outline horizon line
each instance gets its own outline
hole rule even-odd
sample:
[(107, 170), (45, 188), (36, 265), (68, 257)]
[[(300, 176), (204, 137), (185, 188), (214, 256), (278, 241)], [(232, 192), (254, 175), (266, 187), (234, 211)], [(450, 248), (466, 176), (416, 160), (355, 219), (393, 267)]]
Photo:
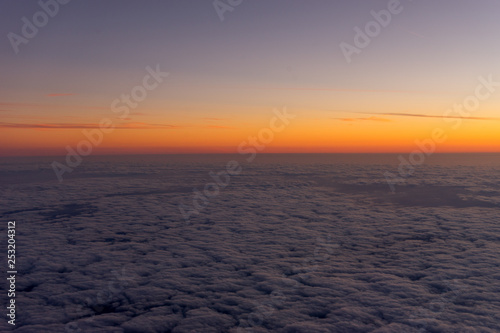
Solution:
[[(399, 152), (258, 152), (257, 155), (391, 155), (410, 154), (413, 152), (405, 151), (401, 151)], [(104, 157), (109, 156), (158, 156), (162, 155), (175, 156), (204, 155), (246, 155), (236, 152), (202, 152), (192, 153), (186, 152), (188, 153), (107, 153), (103, 154), (95, 153), (84, 157), (100, 156)], [(450, 151), (448, 152), (436, 152), (428, 156), (429, 158), (433, 155), (459, 155), (488, 154), (494, 155), (496, 154), (500, 154), (500, 151)], [(0, 155), (0, 158), (7, 158), (52, 157), (65, 157), (68, 155), (59, 155), (46, 154), (42, 155)]]

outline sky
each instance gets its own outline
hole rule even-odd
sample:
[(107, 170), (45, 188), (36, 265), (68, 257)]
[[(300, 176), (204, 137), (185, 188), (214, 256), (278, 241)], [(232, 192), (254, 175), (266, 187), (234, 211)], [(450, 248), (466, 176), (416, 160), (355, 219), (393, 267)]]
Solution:
[[(500, 2), (493, 0), (403, 0), (399, 1), (255, 0), (126, 1), (41, 0), (50, 15), (46, 14), (39, 1), (1, 1), (0, 9), (0, 156), (27, 155), (65, 155), (69, 146), (75, 149), (84, 141), (91, 142), (93, 154), (190, 153), (236, 153), (240, 145), (264, 132), (278, 111), (295, 115), (283, 130), (273, 132), (272, 140), (257, 143), (267, 152), (333, 152), (410, 152), (419, 148), (418, 142), (432, 142), (438, 152), (500, 152), (500, 76), (500, 46), (498, 42)], [(140, 99), (125, 104), (122, 97), (134, 91)], [(105, 133), (99, 124), (104, 121), (115, 128)], [(150, 73), (155, 70), (165, 74), (156, 82)], [(433, 134), (437, 129), (447, 139), (438, 141)], [(378, 13), (383, 24), (376, 22), (373, 12)], [(94, 133), (94, 142), (89, 141), (87, 133)], [(30, 24), (37, 29), (36, 33), (29, 29)]]

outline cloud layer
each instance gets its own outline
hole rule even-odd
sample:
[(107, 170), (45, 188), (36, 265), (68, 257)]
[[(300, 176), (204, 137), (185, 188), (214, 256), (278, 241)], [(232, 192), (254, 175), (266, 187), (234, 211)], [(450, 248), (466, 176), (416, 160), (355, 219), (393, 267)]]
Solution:
[(210, 179), (209, 172), (221, 170), (225, 159), (192, 163), (164, 157), (144, 157), (133, 159), (102, 157), (86, 161), (61, 184), (57, 182), (48, 163), (33, 160), (15, 164), (2, 161), (0, 179), (20, 179), (6, 184), (0, 195), (2, 220), (16, 220), (19, 264), (17, 332), (186, 332), (304, 332), (498, 332), (500, 328), (498, 292), (500, 285), (498, 246), (500, 231), (498, 220), (500, 168), (485, 165), (448, 167), (441, 165), (424, 165), (392, 196), (382, 174), (391, 166), (356, 163), (258, 163), (246, 165), (242, 174), (231, 179), (231, 183), (209, 202), (207, 208), (187, 222), (180, 215), (177, 204), (191, 202), (194, 188), (201, 190)]

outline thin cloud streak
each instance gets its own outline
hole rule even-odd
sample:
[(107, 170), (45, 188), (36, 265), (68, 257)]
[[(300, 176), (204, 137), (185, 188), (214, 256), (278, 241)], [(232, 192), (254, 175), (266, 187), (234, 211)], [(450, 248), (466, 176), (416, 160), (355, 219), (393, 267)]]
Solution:
[(415, 32), (408, 30), (407, 31), (407, 32), (421, 38), (425, 38), (424, 36)]
[[(32, 103), (10, 102), (0, 102), (0, 107), (37, 107), (35, 108), (42, 107), (63, 107), (63, 105), (59, 104), (54, 104), (36, 103)], [(75, 105), (74, 108), (88, 109), (103, 110), (110, 110), (110, 107), (106, 107), (90, 106)], [(67, 105), (64, 107), (68, 107)]]
[(233, 127), (217, 125), (205, 125), (207, 126), (202, 126), (202, 128), (211, 129), (236, 129)]
[[(39, 123), (35, 124), (31, 123), (14, 123), (0, 122), (0, 128), (30, 129), (37, 129), (48, 130), (55, 129), (53, 130), (64, 129), (93, 129), (100, 128), (100, 124), (84, 124), (62, 123), (57, 124), (51, 123)], [(234, 127), (218, 125), (204, 125), (200, 126), (190, 125), (181, 125), (155, 124), (141, 123), (135, 122), (133, 123), (127, 123), (113, 126), (114, 129), (122, 129), (126, 130), (131, 129), (135, 130), (156, 129), (181, 129), (190, 128), (213, 129), (234, 129)]]
[(349, 89), (327, 88), (320, 88), (298, 87), (245, 87), (240, 87), (244, 89), (267, 90), (280, 90), (303, 91), (322, 91), (335, 92), (358, 93), (380, 93), (417, 94), (428, 94), (432, 95), (441, 94), (450, 94), (453, 92), (441, 92), (429, 91), (407, 90), (393, 90), (361, 89)]
[(342, 121), (347, 122), (364, 121), (368, 121), (387, 122), (392, 122), (392, 120), (384, 118), (376, 117), (372, 116), (374, 117), (362, 118), (331, 118), (333, 119)]
[(448, 116), (430, 115), (422, 114), (400, 113), (375, 113), (357, 112), (353, 112), (351, 113), (364, 114), (378, 115), (391, 116), (414, 117), (427, 118), (436, 118), (457, 119), (478, 120), (489, 120), (500, 121), (500, 118), (492, 117), (470, 117), (452, 116)]
[(54, 93), (50, 94), (47, 94), (48, 97), (54, 97), (69, 96), (75, 95), (77, 94), (69, 93)]
[[(0, 128), (7, 128), (30, 129), (91, 129), (100, 128), (100, 124), (33, 124), (11, 123), (4, 123), (0, 122)], [(129, 124), (118, 125), (114, 126), (114, 129), (174, 129), (183, 128), (186, 126), (182, 126), (159, 124), (133, 123), (127, 123)]]

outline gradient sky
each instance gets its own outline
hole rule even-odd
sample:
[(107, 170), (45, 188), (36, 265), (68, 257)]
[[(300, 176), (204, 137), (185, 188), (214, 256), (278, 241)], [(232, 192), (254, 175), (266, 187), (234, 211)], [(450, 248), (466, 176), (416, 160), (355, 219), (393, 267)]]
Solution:
[[(245, 0), (220, 20), (211, 0), (129, 1), (72, 1), (59, 7), (59, 12), (26, 44), (19, 45), (19, 54), (15, 53), (7, 36), (10, 31), (21, 35), (22, 17), (32, 18), (41, 9), (37, 1), (2, 1), (0, 5), (0, 28), (3, 37), (0, 46), (0, 155), (64, 155), (66, 145), (74, 146), (84, 138), (81, 130), (95, 127), (102, 118), (111, 118), (117, 129), (105, 135), (102, 143), (94, 149), (94, 153), (235, 152), (241, 142), (268, 126), (274, 108), (285, 108), (297, 118), (266, 147), (266, 152), (405, 152), (415, 150), (415, 140), (429, 139), (434, 128), (443, 128), (449, 139), (438, 146), (438, 151), (500, 151), (500, 87), (456, 128), (441, 117), (446, 110), (473, 94), (479, 84), (478, 77), (491, 75), (500, 82), (500, 46), (498, 42), (500, 2), (495, 0), (401, 0), (402, 11), (358, 54), (348, 64), (339, 46), (343, 41), (353, 45), (355, 26), (363, 28), (372, 18), (369, 11), (386, 9), (389, 1)], [(126, 119), (120, 119), (111, 110), (111, 102), (142, 82), (147, 66), (157, 66), (171, 74), (139, 104)]]

